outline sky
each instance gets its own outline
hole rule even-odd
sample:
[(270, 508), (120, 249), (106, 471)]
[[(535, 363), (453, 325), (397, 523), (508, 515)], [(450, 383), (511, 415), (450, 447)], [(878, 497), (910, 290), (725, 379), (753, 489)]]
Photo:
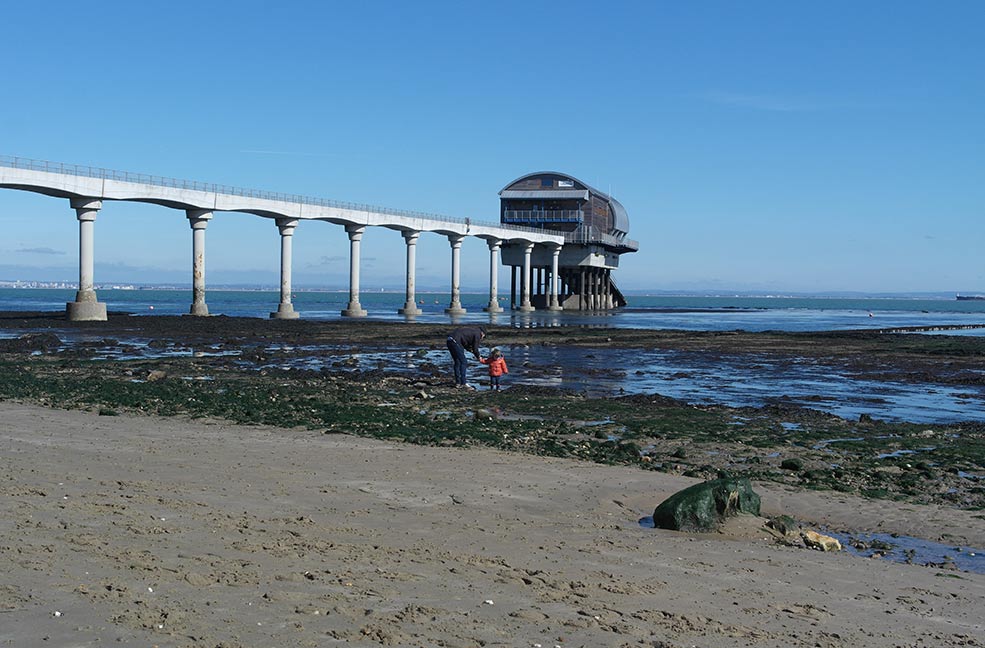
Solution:
[[(0, 28), (0, 154), (99, 167), (491, 221), (498, 220), (498, 191), (526, 173), (549, 170), (570, 175), (614, 196), (626, 207), (639, 252), (623, 255), (614, 277), (623, 290), (811, 292), (985, 292), (985, 23), (985, 4), (976, 0), (940, 2), (588, 2), (362, 1), (6, 2)], [(96, 283), (191, 283), (191, 232), (183, 212), (158, 206), (107, 201), (96, 221)], [(0, 280), (78, 280), (78, 225), (66, 199), (0, 189)], [(217, 213), (207, 229), (207, 282), (278, 285), (279, 237), (273, 221), (240, 213)], [(294, 238), (294, 286), (345, 288), (348, 280), (348, 241), (340, 225), (303, 221)], [(370, 227), (362, 244), (362, 287), (402, 290), (405, 244), (395, 231)], [(418, 247), (418, 288), (449, 289), (451, 254), (446, 237), (424, 233)], [(482, 240), (469, 238), (462, 248), (462, 287), (480, 291), (488, 284), (488, 249)]]

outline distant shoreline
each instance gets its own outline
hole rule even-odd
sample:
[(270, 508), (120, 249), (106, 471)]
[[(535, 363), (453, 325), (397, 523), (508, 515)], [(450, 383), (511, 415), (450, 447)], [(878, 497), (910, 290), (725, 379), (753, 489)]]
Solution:
[[(622, 292), (629, 297), (664, 298), (749, 299), (832, 299), (905, 300), (931, 300), (954, 301), (957, 295), (976, 294), (951, 291), (905, 292), (866, 292), (832, 291), (802, 292), (703, 290), (690, 291), (627, 289)], [(192, 289), (189, 285), (108, 283), (95, 285), (95, 291), (176, 291), (192, 293)], [(0, 290), (77, 290), (76, 282), (60, 281), (0, 281)], [(217, 284), (208, 286), (208, 292), (240, 292), (279, 293), (279, 286), (255, 286), (232, 284)], [(291, 293), (348, 293), (349, 289), (345, 287), (329, 287), (295, 286)], [(363, 287), (360, 294), (405, 294), (405, 288), (381, 288)], [(417, 295), (445, 295), (450, 293), (446, 288), (417, 289)], [(461, 288), (461, 294), (474, 295), (488, 295), (488, 288)], [(501, 289), (500, 298), (505, 297)]]

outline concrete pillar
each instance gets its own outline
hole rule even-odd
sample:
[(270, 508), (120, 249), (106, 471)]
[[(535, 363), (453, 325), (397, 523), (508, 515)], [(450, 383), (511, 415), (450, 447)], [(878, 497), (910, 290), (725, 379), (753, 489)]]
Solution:
[(208, 316), (209, 312), (205, 299), (205, 233), (208, 222), (212, 219), (213, 213), (208, 210), (187, 210), (186, 214), (192, 231), (193, 241), (192, 250), (193, 264), (192, 268), (193, 274), (193, 300), (190, 310), (190, 314), (196, 316)]
[(515, 310), (517, 307), (517, 298), (516, 300), (517, 293), (516, 289), (517, 271), (517, 266), (510, 265), (511, 273), (510, 296), (510, 305), (512, 310)]
[(550, 286), (548, 302), (548, 310), (563, 310), (558, 296), (560, 279), (559, 276), (559, 259), (561, 247), (560, 245), (551, 246), (552, 255), (550, 279)]
[(584, 268), (580, 268), (578, 278), (579, 309), (580, 310), (588, 310), (586, 279), (586, 271)]
[(602, 289), (601, 278), (601, 269), (595, 268), (593, 272), (593, 277), (595, 304), (595, 309), (599, 311), (602, 307), (602, 297), (601, 293)]
[(605, 307), (608, 311), (614, 308), (614, 301), (611, 282), (611, 270), (605, 269), (603, 278), (605, 295)]
[(521, 304), (518, 310), (525, 312), (529, 312), (535, 310), (531, 302), (531, 282), (532, 278), (531, 257), (534, 244), (529, 242), (524, 248), (524, 262), (521, 280)]
[(590, 270), (591, 274), (590, 278), (591, 290), (591, 310), (599, 310), (599, 293), (598, 268), (593, 268)]
[(79, 285), (75, 301), (66, 303), (66, 316), (69, 321), (107, 321), (106, 303), (98, 302), (94, 286), (94, 223), (99, 210), (102, 206), (102, 200), (87, 198), (70, 199), (71, 208), (75, 209), (79, 225)]
[(463, 308), (460, 301), (460, 255), (462, 243), (465, 237), (464, 235), (448, 235), (448, 239), (450, 244), (452, 253), (451, 280), (451, 299), (449, 307), (445, 309), (445, 312), (451, 315), (460, 315), (466, 313), (466, 309)]
[(585, 309), (590, 311), (593, 309), (592, 298), (592, 285), (591, 281), (592, 275), (592, 270), (590, 267), (586, 267), (584, 277), (585, 305)]
[(297, 219), (277, 218), (276, 222), (281, 238), (280, 296), (280, 300), (277, 311), (270, 313), (270, 318), (277, 319), (296, 319), (300, 316), (293, 308), (291, 299), (292, 287), (292, 249), (293, 233), (299, 222)]
[(502, 241), (499, 239), (489, 239), (487, 242), (490, 252), (490, 268), (489, 291), (490, 298), (487, 306), (483, 308), (484, 311), (492, 313), (502, 312), (503, 308), (498, 303), (498, 282), (499, 252)]
[(590, 267), (586, 269), (586, 301), (588, 310), (595, 310), (594, 295), (594, 268)]
[(360, 257), (361, 239), (366, 227), (357, 225), (346, 225), (345, 229), (350, 241), (350, 282), (349, 300), (347, 308), (340, 312), (345, 317), (364, 317), (367, 313), (361, 306), (359, 301), (360, 281)]
[(398, 309), (398, 313), (411, 317), (422, 314), (422, 310), (416, 305), (416, 246), (420, 235), (419, 231), (408, 230), (410, 231), (402, 231), (402, 235), (406, 243), (406, 295), (404, 307)]

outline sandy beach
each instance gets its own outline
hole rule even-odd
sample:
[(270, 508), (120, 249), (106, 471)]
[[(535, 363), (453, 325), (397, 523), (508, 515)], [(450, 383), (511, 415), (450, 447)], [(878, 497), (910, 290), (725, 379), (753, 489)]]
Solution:
[[(739, 517), (722, 533), (690, 534), (642, 528), (637, 522), (665, 497), (697, 480), (675, 475), (478, 448), (425, 447), (307, 430), (289, 430), (178, 418), (109, 416), (0, 402), (0, 454), (3, 466), (0, 533), (0, 645), (9, 646), (475, 646), (973, 646), (985, 644), (985, 576), (777, 545), (760, 529), (763, 519)], [(815, 522), (973, 544), (985, 537), (985, 520), (974, 512), (791, 489), (778, 484), (756, 484), (766, 514), (784, 513)]]

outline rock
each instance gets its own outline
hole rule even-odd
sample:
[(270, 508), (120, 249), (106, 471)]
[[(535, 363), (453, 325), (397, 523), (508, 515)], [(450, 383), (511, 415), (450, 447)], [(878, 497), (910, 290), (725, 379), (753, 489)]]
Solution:
[(787, 458), (782, 461), (780, 465), (780, 469), (796, 471), (803, 469), (803, 463), (801, 459), (797, 458)]
[(786, 515), (782, 515), (769, 519), (765, 524), (766, 527), (780, 537), (785, 538), (796, 534), (800, 529), (800, 525), (793, 517)]
[(0, 351), (9, 352), (46, 351), (56, 349), (62, 345), (62, 342), (58, 336), (53, 333), (47, 332), (45, 333), (28, 333), (13, 339), (0, 340)]
[(146, 380), (148, 382), (155, 382), (163, 379), (167, 377), (166, 371), (158, 370), (151, 370), (148, 374)]
[(673, 495), (656, 507), (653, 515), (654, 525), (659, 528), (686, 531), (715, 531), (726, 518), (742, 513), (760, 515), (760, 497), (754, 492), (748, 479), (724, 477), (694, 485)]
[(479, 408), (474, 411), (474, 418), (477, 420), (491, 420), (495, 418), (494, 414), (491, 410), (483, 408)]
[(414, 396), (415, 399), (426, 400), (434, 397), (427, 393), (423, 390), (419, 390)]
[(832, 537), (824, 535), (808, 529), (801, 531), (800, 535), (803, 540), (806, 547), (821, 551), (840, 551), (842, 547), (839, 541)]

